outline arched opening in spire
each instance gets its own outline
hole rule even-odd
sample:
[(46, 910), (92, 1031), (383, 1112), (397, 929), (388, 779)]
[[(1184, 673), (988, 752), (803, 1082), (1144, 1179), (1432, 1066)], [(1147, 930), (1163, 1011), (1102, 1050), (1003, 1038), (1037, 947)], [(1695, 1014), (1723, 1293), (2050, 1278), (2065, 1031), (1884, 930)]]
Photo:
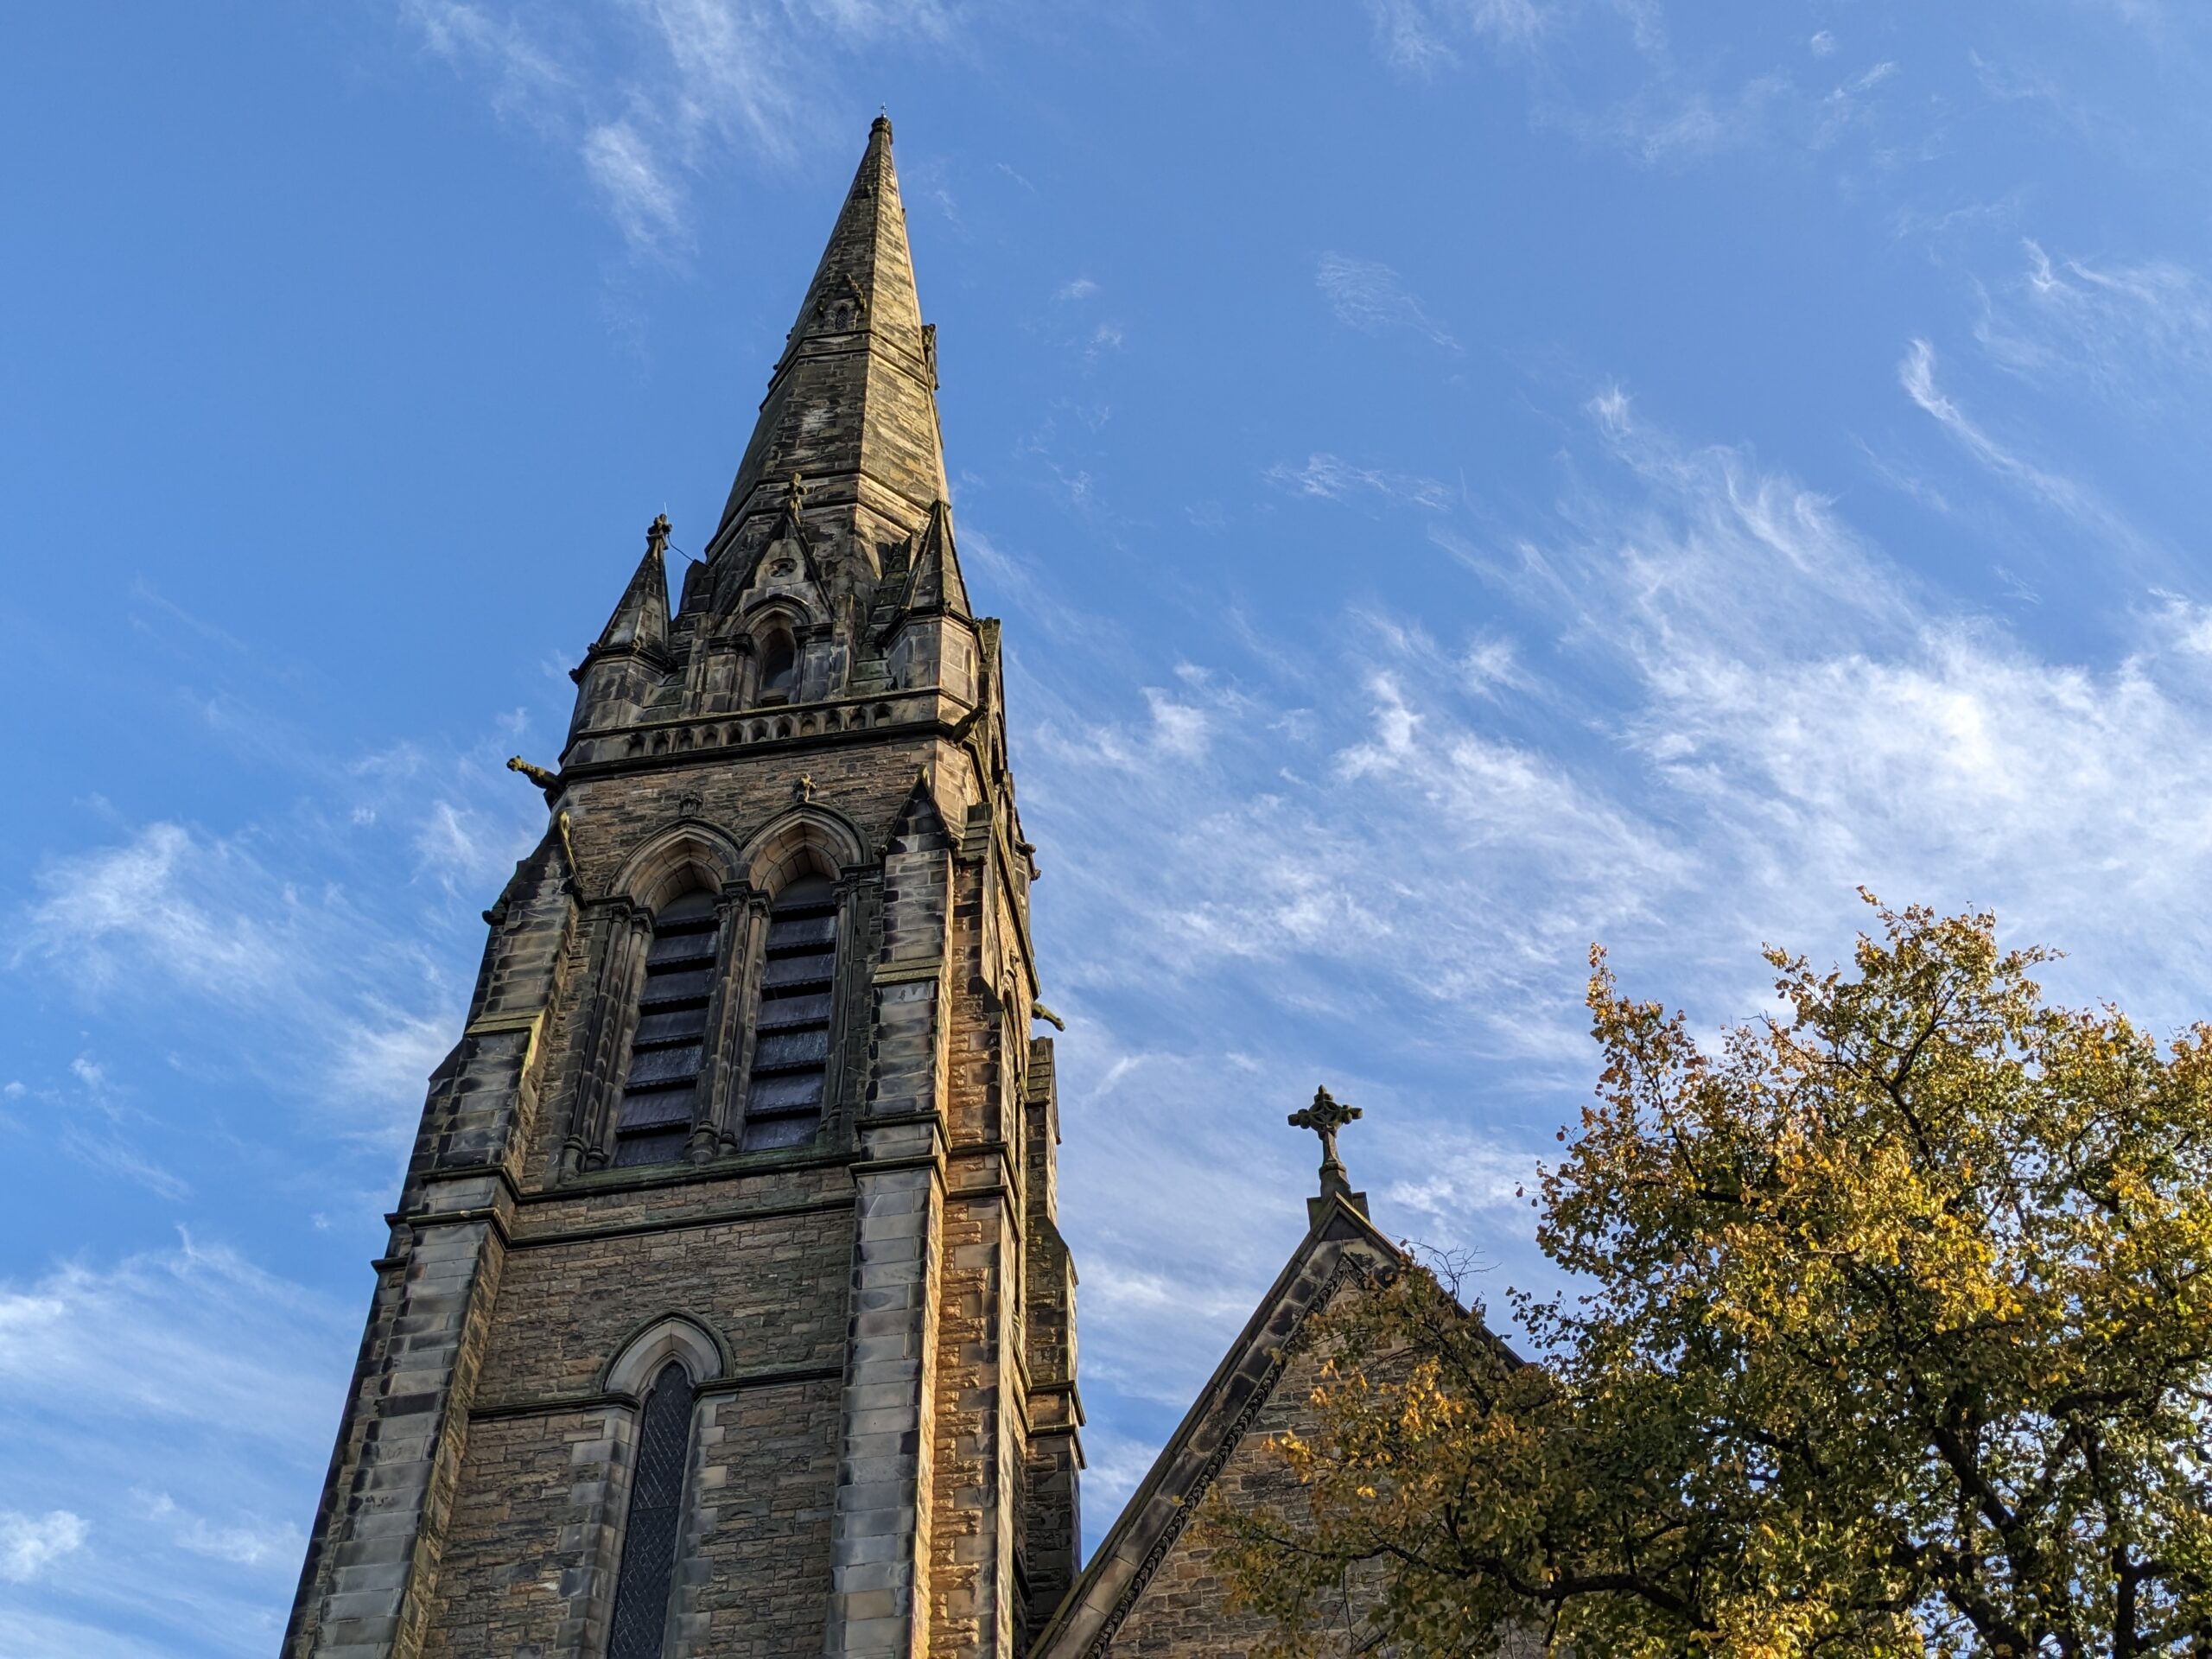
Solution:
[(796, 692), (798, 675), (798, 655), (795, 639), (788, 626), (779, 620), (770, 623), (760, 645), (760, 702), (789, 702)]

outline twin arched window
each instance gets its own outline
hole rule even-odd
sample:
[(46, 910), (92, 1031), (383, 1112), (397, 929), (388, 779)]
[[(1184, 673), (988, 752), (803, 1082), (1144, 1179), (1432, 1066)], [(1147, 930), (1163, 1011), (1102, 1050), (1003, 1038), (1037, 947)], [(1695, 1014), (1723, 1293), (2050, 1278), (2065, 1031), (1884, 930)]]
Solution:
[[(816, 1136), (824, 1109), (836, 980), (838, 908), (835, 887), (826, 876), (805, 875), (789, 881), (771, 905), (752, 1014), (753, 1043), (740, 1144), (747, 1150), (804, 1145)], [(671, 901), (656, 915), (614, 1127), (612, 1162), (619, 1167), (674, 1162), (683, 1158), (699, 1116), (699, 1085), (712, 1036), (708, 1028), (716, 980), (731, 971), (720, 960), (721, 931), (715, 899), (696, 889)]]

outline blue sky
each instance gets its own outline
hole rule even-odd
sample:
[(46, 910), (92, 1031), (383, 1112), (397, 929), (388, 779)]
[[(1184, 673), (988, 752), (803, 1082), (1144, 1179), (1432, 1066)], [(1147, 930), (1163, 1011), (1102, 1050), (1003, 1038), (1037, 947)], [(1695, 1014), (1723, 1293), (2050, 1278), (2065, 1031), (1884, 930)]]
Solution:
[(0, 837), (0, 1147), (15, 1178), (0, 1241), (0, 1656), (266, 1654), (288, 1603), (423, 1075), (455, 1031), (488, 903), (543, 811), (503, 757), (555, 758), (579, 658), (664, 506), (695, 551), (721, 503), (771, 363), (880, 102), (891, 107), (925, 314), (940, 327), (944, 422), (970, 591), (1002, 618), (1046, 1001), (1064, 1013), (1064, 1222), (1078, 1254), (1095, 1537), (1299, 1234), (1313, 1148), (1281, 1122), (1319, 1079), (1367, 1109), (1344, 1150), (1387, 1230), (1479, 1254), (1497, 1287), (1548, 1283), (1512, 1192), (1589, 1091), (1585, 952), (1603, 939), (1627, 983), (1716, 1026), (1764, 1007), (1764, 939), (1834, 957), (1864, 916), (1855, 893), (1997, 909), (2009, 933), (2064, 947), (2053, 988), (2173, 1026), (2201, 1012), (2212, 798), (2212, 592), (2199, 551), (2212, 500), (2212, 232), (2203, 210), (2212, 19), (2184, 1), (1410, 0), (1260, 7), (830, 0), (332, 0), (308, 6), (90, 3), (0, 18), (0, 306), (1, 675), (18, 736)]

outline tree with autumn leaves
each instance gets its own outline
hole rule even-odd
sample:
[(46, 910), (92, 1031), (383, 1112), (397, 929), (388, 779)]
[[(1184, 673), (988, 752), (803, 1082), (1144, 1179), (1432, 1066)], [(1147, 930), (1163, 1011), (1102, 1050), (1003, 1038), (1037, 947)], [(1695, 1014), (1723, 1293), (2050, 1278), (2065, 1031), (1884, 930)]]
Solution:
[(1598, 952), (1587, 997), (1605, 1068), (1579, 1133), (1539, 1182), (1539, 1244), (1580, 1286), (1565, 1298), (1512, 1298), (1535, 1359), (1524, 1363), (1423, 1270), (1383, 1276), (1309, 1326), (1324, 1361), (1306, 1432), (1271, 1443), (1300, 1479), (1298, 1499), (1270, 1513), (1205, 1512), (1216, 1559), (1242, 1602), (1274, 1619), (1279, 1651), (1473, 1655), (1519, 1646), (1587, 1656), (2212, 1656), (2212, 1026), (2161, 1045), (2114, 1009), (2051, 1007), (2031, 976), (2047, 953), (1999, 949), (1993, 918), (1879, 908), (1847, 973), (1771, 951), (1782, 1010), (1704, 1051), (1681, 1016), (1624, 995)]

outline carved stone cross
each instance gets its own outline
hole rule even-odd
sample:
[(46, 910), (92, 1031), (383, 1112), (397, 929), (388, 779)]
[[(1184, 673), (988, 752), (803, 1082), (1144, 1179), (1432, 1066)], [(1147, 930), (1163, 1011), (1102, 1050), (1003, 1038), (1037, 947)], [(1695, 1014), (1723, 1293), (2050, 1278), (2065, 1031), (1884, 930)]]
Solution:
[(1289, 1116), (1287, 1122), (1292, 1127), (1313, 1130), (1320, 1139), (1323, 1155), (1321, 1173), (1325, 1192), (1330, 1187), (1332, 1175), (1338, 1186), (1346, 1185), (1344, 1167), (1338, 1156), (1336, 1139), (1338, 1129), (1363, 1116), (1360, 1108), (1337, 1102), (1325, 1087), (1320, 1087), (1311, 1105)]

